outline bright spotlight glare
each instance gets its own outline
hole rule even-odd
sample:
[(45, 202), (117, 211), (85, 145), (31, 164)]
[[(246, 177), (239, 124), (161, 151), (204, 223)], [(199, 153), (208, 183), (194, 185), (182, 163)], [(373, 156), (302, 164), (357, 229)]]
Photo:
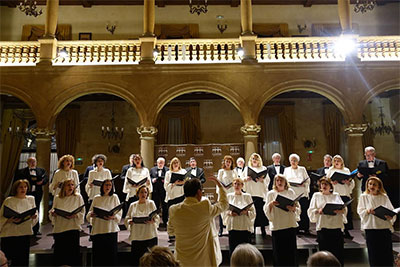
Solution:
[(159, 53), (158, 49), (154, 49), (153, 52), (153, 57), (156, 58), (157, 58)]
[(242, 47), (240, 47), (237, 49), (237, 53), (239, 57), (243, 57), (244, 53), (244, 51)]
[(63, 49), (61, 49), (58, 54), (59, 57), (63, 58), (67, 58), (68, 56), (68, 54), (65, 48)]
[(341, 36), (336, 42), (334, 46), (335, 53), (339, 55), (347, 56), (348, 55), (354, 51), (356, 47), (356, 43), (354, 39), (350, 37), (346, 36)]

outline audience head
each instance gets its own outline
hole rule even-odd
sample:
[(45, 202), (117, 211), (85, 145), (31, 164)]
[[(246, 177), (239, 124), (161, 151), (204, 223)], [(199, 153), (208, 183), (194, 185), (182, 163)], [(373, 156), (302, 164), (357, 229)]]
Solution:
[(345, 167), (344, 163), (344, 159), (339, 155), (335, 155), (333, 158), (333, 162), (334, 168), (339, 169), (343, 169)]
[(76, 195), (76, 186), (74, 180), (70, 178), (67, 179), (63, 181), (61, 189), (58, 195), (61, 198), (72, 195)]
[(322, 177), (322, 178), (318, 180), (318, 187), (320, 192), (324, 193), (328, 193), (328, 192), (332, 193), (333, 191), (333, 185), (330, 179), (325, 177)]
[(202, 194), (202, 185), (199, 179), (191, 179), (186, 181), (183, 187), (184, 187), (184, 193), (185, 197), (195, 197), (200, 201)]
[(173, 267), (177, 267), (181, 266), (179, 262), (175, 258), (173, 254), (170, 250), (170, 249), (166, 247), (154, 246), (140, 258), (140, 261), (139, 266), (144, 267), (168, 266)]
[(157, 160), (157, 166), (160, 170), (161, 169), (165, 166), (165, 159), (163, 157), (159, 157)]
[(244, 158), (240, 157), (236, 160), (236, 165), (241, 168), (243, 168), (245, 163), (245, 162)]
[(141, 185), (138, 189), (137, 187), (136, 195), (139, 200), (141, 195), (144, 199), (147, 199), (149, 195), (149, 190), (147, 186), (145, 185)]
[(326, 156), (325, 154), (323, 158), (324, 166), (325, 167), (331, 167), (332, 165), (332, 156), (330, 154), (326, 154)]
[(31, 169), (36, 168), (37, 162), (36, 158), (34, 157), (29, 157), (27, 160), (28, 167)]
[(71, 155), (68, 154), (61, 157), (58, 162), (58, 169), (64, 169), (62, 170), (73, 169), (74, 167), (74, 157)]
[(374, 161), (376, 153), (375, 150), (375, 148), (371, 146), (369, 146), (364, 149), (365, 153), (366, 154), (364, 154), (367, 161)]
[(261, 167), (263, 165), (261, 156), (260, 155), (256, 153), (252, 153), (250, 157), (248, 162), (248, 166), (253, 167)]
[(24, 179), (20, 179), (16, 181), (15, 181), (12, 187), (11, 191), (11, 195), (13, 196), (17, 196), (18, 194), (23, 195), (27, 193), (30, 189), (30, 185), (28, 180)]
[(114, 187), (113, 183), (111, 179), (107, 179), (103, 181), (100, 188), (100, 195), (103, 196), (105, 195), (112, 196), (114, 191)]
[(297, 154), (293, 153), (294, 154), (290, 154), (289, 157), (289, 161), (291, 165), (291, 167), (296, 168), (297, 168), (298, 164), (300, 160), (299, 154), (298, 156)]
[(386, 194), (386, 192), (383, 186), (382, 180), (377, 177), (373, 176), (372, 176), (368, 178), (366, 182), (366, 193), (368, 194), (377, 195), (382, 194)]
[(237, 246), (232, 254), (231, 259), (231, 265), (232, 267), (243, 266), (264, 266), (264, 259), (261, 253), (257, 248), (250, 244), (241, 244)]
[(9, 267), (9, 262), (6, 257), (3, 251), (0, 250), (0, 267)]
[(169, 169), (172, 171), (179, 171), (181, 168), (181, 164), (180, 160), (176, 157), (175, 157), (170, 161), (170, 165)]
[(340, 267), (341, 265), (339, 261), (331, 252), (325, 251), (319, 251), (310, 256), (307, 261), (307, 266), (310, 267), (330, 266), (338, 266)]
[(275, 164), (279, 164), (281, 159), (281, 155), (278, 153), (274, 153), (272, 156), (273, 163)]
[(232, 156), (228, 155), (227, 155), (225, 156), (224, 157), (223, 162), (221, 167), (222, 169), (226, 169), (233, 170), (234, 166), (234, 160)]
[(103, 154), (97, 154), (92, 157), (92, 164), (96, 166), (97, 167), (101, 166), (102, 167), (104, 166), (107, 160), (107, 157)]
[(276, 176), (275, 174), (273, 185), (273, 190), (277, 191), (288, 190), (290, 188), (290, 184), (288, 182), (286, 178), (283, 174), (277, 174)]

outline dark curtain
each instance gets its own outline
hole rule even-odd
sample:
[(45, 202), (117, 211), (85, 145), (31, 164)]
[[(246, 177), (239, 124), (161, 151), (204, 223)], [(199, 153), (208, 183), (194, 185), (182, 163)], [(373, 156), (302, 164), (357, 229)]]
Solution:
[(76, 145), (80, 138), (80, 106), (71, 106), (61, 111), (56, 120), (56, 136), (57, 154), (59, 158), (64, 155), (68, 154), (75, 155)]
[(342, 121), (342, 116), (340, 112), (334, 104), (324, 103), (323, 107), (324, 125), (324, 129), (325, 135), (327, 142), (327, 153), (332, 154), (330, 155), (335, 155), (339, 154), (340, 150), (340, 140)]

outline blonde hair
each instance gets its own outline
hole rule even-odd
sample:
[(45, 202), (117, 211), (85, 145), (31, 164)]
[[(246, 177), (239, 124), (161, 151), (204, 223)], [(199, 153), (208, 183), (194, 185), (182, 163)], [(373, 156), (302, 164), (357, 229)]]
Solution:
[(173, 167), (172, 169), (174, 162), (178, 162), (179, 164), (178, 170), (182, 169), (180, 160), (178, 159), (180, 158), (175, 157), (171, 159), (169, 168), (172, 172), (173, 171)]
[(67, 179), (62, 182), (62, 186), (58, 195), (59, 198), (63, 198), (66, 197), (66, 188), (67, 184), (71, 182), (72, 183), (74, 184), (74, 189), (72, 195), (77, 195), (76, 192), (76, 186), (74, 180), (70, 178)]
[(286, 178), (283, 174), (276, 174), (274, 178), (273, 185), (273, 190), (277, 191), (276, 180), (279, 178), (284, 180), (285, 182), (285, 184), (284, 189), (287, 190), (290, 188), (290, 185)]
[(238, 182), (242, 184), (243, 186), (244, 184), (244, 183), (243, 179), (242, 179), (238, 177), (238, 178), (233, 179), (232, 184), (236, 182)]
[(344, 160), (340, 155), (336, 155), (334, 156), (332, 162), (333, 160), (333, 165), (335, 160), (335, 159), (339, 159), (341, 161), (342, 165), (341, 169), (343, 169), (345, 167)]
[(238, 266), (264, 266), (264, 259), (261, 253), (257, 248), (250, 244), (241, 244), (237, 246), (232, 254), (231, 259), (231, 266), (235, 267)]
[[(248, 161), (248, 166), (251, 167), (261, 167), (263, 163), (262, 160), (261, 156), (257, 153), (252, 153)], [(255, 157), (257, 158), (258, 163), (257, 165), (259, 166), (252, 166), (252, 158)]]
[(365, 185), (366, 185), (366, 188), (365, 193), (370, 194), (371, 194), (370, 190), (368, 188), (368, 183), (370, 180), (374, 180), (378, 183), (379, 187), (378, 195), (379, 194), (386, 194), (386, 192), (383, 186), (383, 182), (379, 178), (375, 176), (372, 176), (368, 178)]
[(70, 160), (72, 162), (71, 167), (72, 170), (74, 167), (74, 157), (71, 155), (68, 154), (63, 156), (59, 159), (58, 164), (58, 169), (64, 169), (64, 161), (66, 160)]

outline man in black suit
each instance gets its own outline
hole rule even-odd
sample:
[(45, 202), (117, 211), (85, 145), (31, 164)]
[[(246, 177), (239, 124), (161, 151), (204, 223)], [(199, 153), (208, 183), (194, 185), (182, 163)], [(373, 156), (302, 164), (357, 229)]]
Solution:
[[(29, 157), (27, 160), (28, 167), (18, 170), (14, 179), (14, 181), (21, 179), (25, 179), (29, 181), (31, 188), (30, 192), (27, 194), (34, 196), (35, 200), (35, 204), (38, 211), (39, 211), (41, 199), (42, 199), (43, 191), (42, 186), (48, 182), (48, 178), (45, 169), (37, 167), (37, 161), (35, 157)], [(34, 235), (41, 235), (39, 228), (39, 221), (33, 228)]]
[(164, 186), (164, 180), (166, 172), (169, 170), (165, 165), (165, 160), (162, 156), (157, 159), (157, 166), (154, 167), (150, 169), (150, 177), (152, 181), (153, 187), (152, 198), (156, 205), (157, 209), (162, 208), (162, 213), (163, 223), (166, 227), (167, 224), (168, 218), (168, 209), (166, 201), (165, 203), (166, 192)]
[(124, 180), (126, 176), (126, 174), (128, 170), (130, 167), (134, 167), (135, 166), (134, 161), (133, 159), (135, 154), (131, 154), (129, 158), (129, 164), (124, 165), (122, 168), (120, 178)]
[(327, 171), (332, 165), (332, 156), (330, 154), (326, 154), (325, 156), (324, 154), (323, 160), (324, 166), (318, 169), (317, 169), (316, 173), (321, 175), (325, 175)]
[(375, 152), (375, 148), (371, 146), (369, 146), (365, 148), (365, 156), (366, 160), (360, 161), (358, 165), (358, 170), (357, 177), (362, 180), (361, 189), (363, 193), (365, 190), (366, 185), (365, 184), (367, 180), (370, 176), (376, 176), (381, 179), (384, 185), (385, 185), (385, 181), (387, 178), (389, 169), (387, 164), (385, 161), (375, 158), (376, 153)]
[(268, 188), (270, 190), (272, 190), (275, 174), (283, 174), (285, 167), (285, 166), (280, 164), (281, 156), (279, 153), (274, 153), (272, 156), (273, 164), (268, 166), (267, 167), (268, 172), (267, 174), (270, 180), (270, 182)]
[(196, 159), (193, 157), (191, 157), (190, 160), (189, 165), (191, 166), (188, 168), (186, 168), (186, 170), (189, 176), (190, 177), (195, 178), (193, 177), (200, 179), (200, 180), (203, 185), (206, 181), (206, 180), (205, 176), (204, 171), (202, 168), (198, 168), (197, 165)]

